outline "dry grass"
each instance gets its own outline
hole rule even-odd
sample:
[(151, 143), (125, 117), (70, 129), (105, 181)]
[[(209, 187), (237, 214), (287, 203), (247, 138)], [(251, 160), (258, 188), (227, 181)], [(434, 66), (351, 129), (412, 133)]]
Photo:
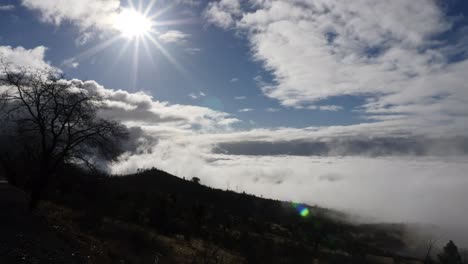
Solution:
[[(200, 264), (234, 264), (245, 263), (240, 256), (202, 240), (195, 240), (187, 241), (181, 236), (170, 237), (159, 234), (152, 229), (147, 227), (115, 220), (111, 218), (97, 219), (89, 219), (87, 214), (48, 202), (40, 206), (50, 226), (65, 240), (77, 248), (77, 252), (90, 263), (108, 264), (121, 263), (133, 263), (138, 264), (153, 263), (157, 255), (161, 263)], [(95, 221), (91, 226), (89, 221)]]

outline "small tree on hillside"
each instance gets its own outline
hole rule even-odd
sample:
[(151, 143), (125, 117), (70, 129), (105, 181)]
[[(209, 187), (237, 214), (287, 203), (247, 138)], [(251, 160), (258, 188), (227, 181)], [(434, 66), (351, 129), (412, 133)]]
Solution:
[(0, 165), (4, 167), (4, 171), (13, 171), (7, 167), (13, 162), (22, 161), (24, 166), (31, 168), (27, 180), (31, 193), (31, 208), (36, 207), (46, 187), (53, 181), (58, 168), (62, 165), (68, 163), (81, 163), (93, 168), (91, 160), (96, 158), (108, 160), (114, 160), (121, 152), (119, 142), (128, 136), (126, 128), (117, 122), (103, 119), (97, 116), (97, 111), (102, 103), (102, 99), (86, 90), (74, 86), (72, 82), (64, 80), (56, 72), (48, 70), (37, 70), (14, 67), (2, 62), (0, 72), (0, 98), (2, 126), (1, 137), (5, 143), (0, 148)]
[(443, 248), (443, 252), (437, 255), (441, 264), (462, 264), (461, 256), (460, 255), (458, 251), (458, 249), (454, 242), (450, 240), (447, 245)]
[(200, 178), (197, 177), (193, 177), (191, 180), (192, 182), (196, 184), (200, 184), (200, 180), (201, 182)]

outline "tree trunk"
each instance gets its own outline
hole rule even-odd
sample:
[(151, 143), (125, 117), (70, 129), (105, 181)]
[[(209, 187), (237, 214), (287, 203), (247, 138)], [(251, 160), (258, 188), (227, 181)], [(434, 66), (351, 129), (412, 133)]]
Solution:
[(48, 173), (43, 171), (37, 175), (32, 179), (31, 194), (30, 198), (29, 209), (32, 210), (36, 209), (38, 207), (39, 203), (43, 197), (42, 196), (43, 192), (47, 186), (49, 177)]

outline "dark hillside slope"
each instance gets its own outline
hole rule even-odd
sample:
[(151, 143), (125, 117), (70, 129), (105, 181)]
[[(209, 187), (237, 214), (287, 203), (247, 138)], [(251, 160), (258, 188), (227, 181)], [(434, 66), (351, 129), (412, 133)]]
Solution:
[(24, 192), (13, 187), (5, 183), (0, 183), (0, 264), (21, 263), (33, 263), (37, 264), (56, 263), (67, 263), (72, 264), (85, 263), (82, 258), (78, 256), (76, 248), (58, 235), (47, 222), (44, 216), (37, 212), (33, 213), (28, 210), (28, 205), (27, 196)]
[(72, 192), (66, 196), (65, 204), (79, 210), (84, 210), (98, 219), (109, 218), (146, 227), (166, 236), (182, 236), (187, 241), (198, 239), (212, 243), (237, 254), (245, 259), (245, 263), (309, 263), (312, 258), (324, 259), (331, 263), (374, 263), (366, 261), (368, 255), (372, 255), (402, 258), (405, 251), (405, 246), (402, 240), (404, 227), (400, 225), (385, 226), (377, 225), (354, 225), (346, 221), (346, 215), (335, 211), (306, 205), (261, 198), (255, 196), (210, 188), (195, 182), (182, 179), (155, 169), (126, 176), (105, 178), (92, 183), (93, 189), (88, 182), (87, 194)]

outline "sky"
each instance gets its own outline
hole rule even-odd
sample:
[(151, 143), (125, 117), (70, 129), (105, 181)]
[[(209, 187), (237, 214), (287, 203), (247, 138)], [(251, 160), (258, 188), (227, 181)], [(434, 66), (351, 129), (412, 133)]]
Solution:
[(461, 0), (400, 0), (388, 1), (366, 0), (345, 1), (335, 0), (121, 0), (0, 0), (0, 58), (10, 63), (33, 68), (52, 68), (60, 70), (75, 86), (96, 92), (104, 98), (106, 106), (99, 115), (123, 122), (131, 131), (131, 140), (126, 145), (127, 150), (117, 163), (103, 165), (110, 173), (121, 174), (134, 172), (139, 168), (157, 167), (182, 177), (199, 177), (203, 184), (280, 199), (301, 201), (342, 210), (378, 221), (431, 224), (441, 228), (437, 236), (468, 243), (468, 225), (468, 176), (468, 85), (465, 80), (468, 69), (468, 2)]

